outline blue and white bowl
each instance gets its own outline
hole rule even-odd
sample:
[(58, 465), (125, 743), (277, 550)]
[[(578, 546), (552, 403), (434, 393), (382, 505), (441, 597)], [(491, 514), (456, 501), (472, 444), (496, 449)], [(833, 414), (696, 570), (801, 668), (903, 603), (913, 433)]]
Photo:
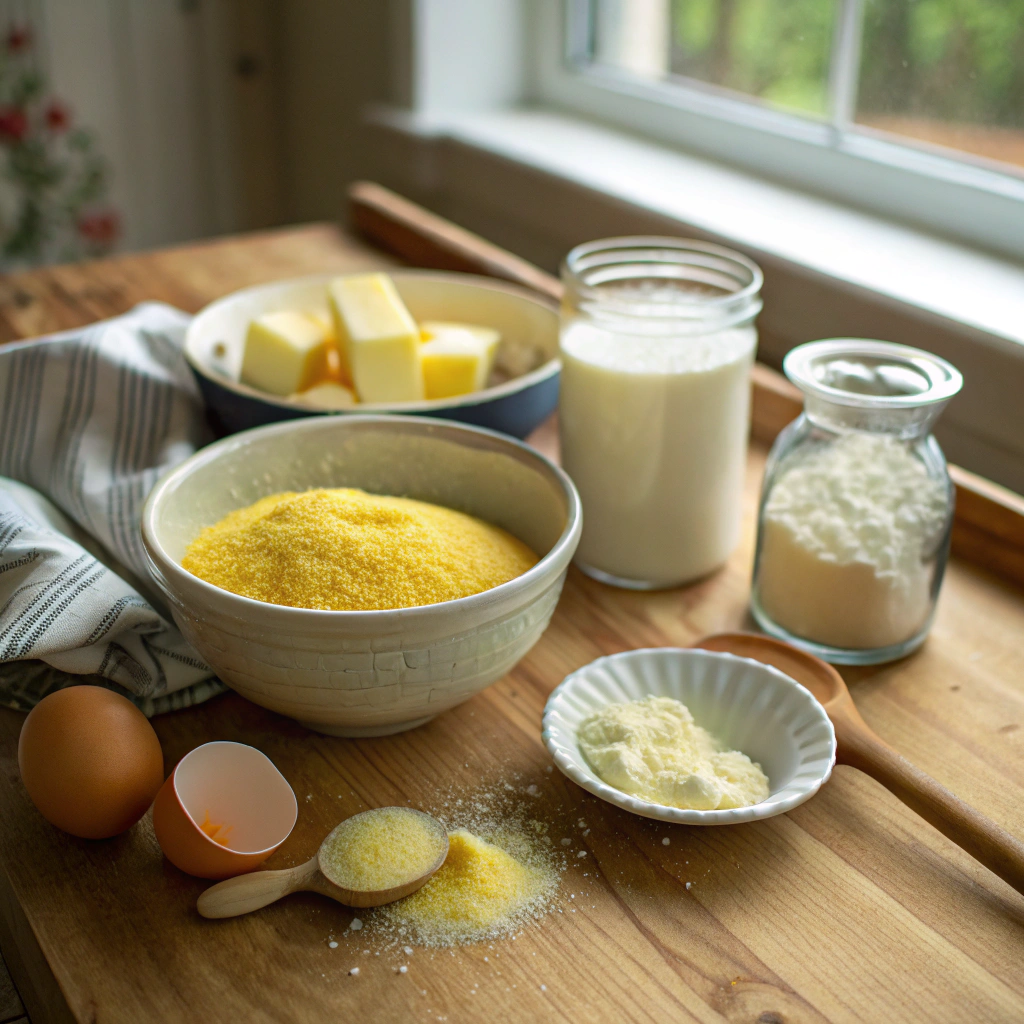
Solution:
[(246, 331), (251, 320), (264, 313), (287, 309), (306, 310), (327, 316), (326, 284), (338, 274), (321, 274), (252, 287), (227, 296), (206, 307), (193, 320), (186, 335), (185, 354), (207, 405), (227, 434), (280, 421), (318, 415), (401, 413), (448, 419), (496, 430), (522, 439), (543, 422), (557, 407), (559, 374), (558, 345), (558, 309), (553, 302), (515, 285), (467, 274), (397, 269), (389, 274), (415, 320), (458, 321), (492, 327), (502, 334), (495, 369), (501, 381), (479, 392), (456, 398), (409, 403), (359, 404), (349, 410), (334, 411), (316, 410), (296, 400), (266, 394), (239, 381)]

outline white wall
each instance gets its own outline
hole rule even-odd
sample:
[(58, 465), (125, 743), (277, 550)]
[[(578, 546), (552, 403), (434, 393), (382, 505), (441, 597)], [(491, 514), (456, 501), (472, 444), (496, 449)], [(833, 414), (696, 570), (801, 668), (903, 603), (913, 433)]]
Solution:
[(392, 11), (388, 0), (287, 0), (280, 7), (284, 138), (284, 215), (288, 222), (337, 217), (342, 213), (346, 183), (366, 173), (368, 165), (362, 113), (367, 104), (387, 98), (391, 90), (388, 50)]
[(34, 0), (42, 54), (55, 93), (67, 101), (78, 124), (94, 130), (111, 169), (111, 201), (121, 210), (125, 231), (123, 248), (146, 248), (201, 237), (233, 223), (233, 212), (218, 201), (222, 184), (211, 118), (217, 107), (212, 97), (205, 46), (218, 2), (204, 4), (168, 0)]
[(56, 95), (69, 105), (76, 123), (93, 131), (111, 170), (110, 200), (122, 214), (125, 231), (121, 249), (150, 248), (281, 221), (283, 215), (279, 0), (0, 0), (0, 32), (13, 21), (31, 20), (36, 37), (34, 52)]
[(388, 59), (393, 5), (389, 0), (0, 0), (0, 34), (10, 22), (31, 18), (36, 35), (36, 53), (55, 93), (69, 104), (77, 123), (94, 131), (111, 171), (110, 201), (121, 212), (124, 228), (121, 250), (152, 248), (217, 234), (289, 222), (338, 217), (342, 213), (346, 183), (370, 170), (363, 138), (363, 110), (393, 93)]

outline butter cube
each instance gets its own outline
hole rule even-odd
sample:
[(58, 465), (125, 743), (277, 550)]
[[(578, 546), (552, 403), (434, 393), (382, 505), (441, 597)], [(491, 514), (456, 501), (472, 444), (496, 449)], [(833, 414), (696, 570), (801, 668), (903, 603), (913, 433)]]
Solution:
[(347, 369), (360, 401), (366, 403), (385, 403), (418, 401), (424, 399), (424, 382), (420, 359), (419, 331), (389, 277), (378, 273), (337, 278), (328, 285), (328, 296), (337, 335), (343, 375)]
[(240, 376), (242, 382), (267, 393), (284, 396), (306, 389), (329, 376), (331, 352), (334, 347), (330, 326), (315, 315), (297, 311), (281, 311), (264, 314), (251, 322), (247, 333)]
[(290, 396), (295, 400), (314, 408), (330, 410), (336, 410), (350, 408), (356, 404), (356, 398), (353, 392), (347, 387), (334, 381), (325, 381), (297, 394)]
[(492, 328), (474, 324), (458, 322), (438, 321), (423, 321), (419, 324), (421, 340), (425, 342), (452, 332), (469, 332), (485, 344), (491, 354), (492, 358), (497, 349), (501, 337), (499, 332)]
[(442, 399), (471, 393), (486, 387), (500, 338), (498, 332), (488, 328), (448, 322), (425, 322), (420, 325), (422, 342), (420, 348), (427, 399)]

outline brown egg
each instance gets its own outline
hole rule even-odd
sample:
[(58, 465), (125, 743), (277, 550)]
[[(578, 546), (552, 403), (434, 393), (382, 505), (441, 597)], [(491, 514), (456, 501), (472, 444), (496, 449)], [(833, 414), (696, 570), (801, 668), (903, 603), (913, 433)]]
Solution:
[(163, 783), (163, 757), (159, 741), (147, 718), (125, 697), (99, 686), (76, 685), (49, 694), (28, 714), (20, 733), (18, 754), (21, 777), (36, 808), (55, 826), (78, 837), (94, 839), (110, 837), (124, 832), (143, 816)]

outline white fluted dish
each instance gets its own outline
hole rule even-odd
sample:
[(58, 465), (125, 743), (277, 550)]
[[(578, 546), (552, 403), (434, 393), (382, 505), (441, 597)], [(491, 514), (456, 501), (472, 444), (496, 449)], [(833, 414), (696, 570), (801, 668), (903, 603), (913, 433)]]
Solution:
[[(605, 801), (642, 816), (675, 823), (697, 825), (733, 824), (763, 819), (789, 811), (814, 795), (828, 778), (836, 759), (835, 731), (823, 707), (806, 688), (773, 667), (734, 655), (695, 649), (663, 648), (638, 650), (600, 658), (568, 676), (549, 696), (543, 718), (543, 739), (560, 770), (580, 786)], [(770, 796), (760, 803), (742, 808), (718, 810), (683, 809), (641, 800), (604, 783), (588, 765), (579, 748), (576, 733), (585, 719), (610, 704), (636, 700), (651, 696), (672, 697), (688, 706), (696, 722), (733, 749), (740, 750), (760, 765), (769, 778)]]

